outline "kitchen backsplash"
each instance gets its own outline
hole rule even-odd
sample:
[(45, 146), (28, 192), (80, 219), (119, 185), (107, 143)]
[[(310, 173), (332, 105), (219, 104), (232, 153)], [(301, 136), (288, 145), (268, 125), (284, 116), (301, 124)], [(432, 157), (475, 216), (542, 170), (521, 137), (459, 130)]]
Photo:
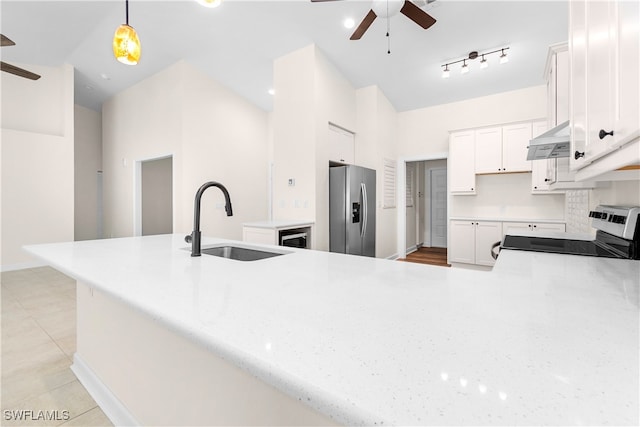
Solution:
[(565, 208), (566, 230), (567, 232), (578, 233), (588, 233), (592, 230), (588, 216), (589, 210), (589, 190), (583, 190), (567, 190), (565, 196)]

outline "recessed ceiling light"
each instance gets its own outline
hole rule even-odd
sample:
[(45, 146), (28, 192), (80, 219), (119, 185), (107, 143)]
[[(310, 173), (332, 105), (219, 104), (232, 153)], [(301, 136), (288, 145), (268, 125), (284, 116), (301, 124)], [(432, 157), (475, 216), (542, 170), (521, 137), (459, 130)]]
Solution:
[(271, 87), (268, 91), (269, 94), (271, 95), (275, 95), (275, 90), (272, 88)]
[(348, 29), (350, 29), (354, 27), (355, 26), (355, 22), (354, 19), (350, 18), (346, 18), (343, 22), (344, 27)]

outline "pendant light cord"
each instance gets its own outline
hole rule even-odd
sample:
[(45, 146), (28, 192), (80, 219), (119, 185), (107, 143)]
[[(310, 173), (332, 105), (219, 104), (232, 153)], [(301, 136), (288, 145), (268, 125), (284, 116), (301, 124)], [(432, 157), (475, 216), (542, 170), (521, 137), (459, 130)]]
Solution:
[(129, 23), (128, 18), (129, 18), (128, 5), (128, 0), (125, 0), (126, 14), (126, 24), (128, 27)]
[(387, 24), (387, 32), (386, 37), (387, 35), (388, 48), (388, 52), (386, 53), (390, 54), (391, 53), (390, 48), (390, 26), (389, 7), (389, 0), (387, 0), (386, 4), (387, 12), (386, 16)]

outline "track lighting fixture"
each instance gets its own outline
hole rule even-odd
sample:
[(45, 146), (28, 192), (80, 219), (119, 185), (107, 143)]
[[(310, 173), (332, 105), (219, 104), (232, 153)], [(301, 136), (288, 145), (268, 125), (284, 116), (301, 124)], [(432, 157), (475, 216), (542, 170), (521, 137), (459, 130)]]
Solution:
[(480, 56), (481, 57), (480, 64), (481, 69), (487, 68), (489, 64), (485, 57), (495, 53), (501, 53), (499, 59), (500, 65), (508, 62), (506, 50), (511, 49), (507, 47), (495, 50), (487, 52), (481, 53), (474, 51), (470, 52), (467, 57), (462, 59), (443, 64), (441, 67), (443, 67), (443, 78), (448, 78), (450, 74), (450, 70), (449, 66), (455, 64), (462, 62), (461, 70), (461, 74), (465, 74), (469, 72), (469, 64), (466, 62), (474, 60)]
[(133, 27), (129, 26), (128, 0), (125, 0), (126, 18), (126, 23), (119, 26), (114, 34), (113, 43), (113, 50), (115, 58), (120, 62), (129, 65), (136, 65), (139, 60), (141, 52), (140, 42), (137, 34)]
[(484, 53), (480, 62), (480, 68), (483, 69), (487, 68), (488, 67), (488, 63), (486, 59)]
[(445, 78), (449, 78), (450, 76), (450, 71), (448, 67), (449, 66), (445, 66), (445, 70), (444, 68), (442, 77)]
[(505, 52), (503, 51), (506, 49), (502, 49), (502, 52), (500, 56), (500, 64), (503, 64), (508, 62), (509, 60)]
[(466, 60), (463, 60), (463, 64), (461, 68), (461, 74), (465, 74), (469, 72), (469, 68), (467, 64), (466, 65)]

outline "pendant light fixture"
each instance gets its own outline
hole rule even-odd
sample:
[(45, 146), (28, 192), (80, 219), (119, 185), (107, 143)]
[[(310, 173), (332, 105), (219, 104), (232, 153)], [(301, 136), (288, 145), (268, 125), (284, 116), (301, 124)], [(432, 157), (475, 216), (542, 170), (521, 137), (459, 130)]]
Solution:
[(205, 7), (212, 8), (218, 7), (222, 2), (222, 0), (196, 0), (198, 3)]
[(113, 50), (115, 58), (121, 63), (129, 65), (136, 65), (139, 60), (141, 52), (140, 42), (137, 34), (133, 27), (129, 26), (128, 0), (125, 0), (126, 14), (126, 23), (119, 26), (114, 34), (113, 43)]

